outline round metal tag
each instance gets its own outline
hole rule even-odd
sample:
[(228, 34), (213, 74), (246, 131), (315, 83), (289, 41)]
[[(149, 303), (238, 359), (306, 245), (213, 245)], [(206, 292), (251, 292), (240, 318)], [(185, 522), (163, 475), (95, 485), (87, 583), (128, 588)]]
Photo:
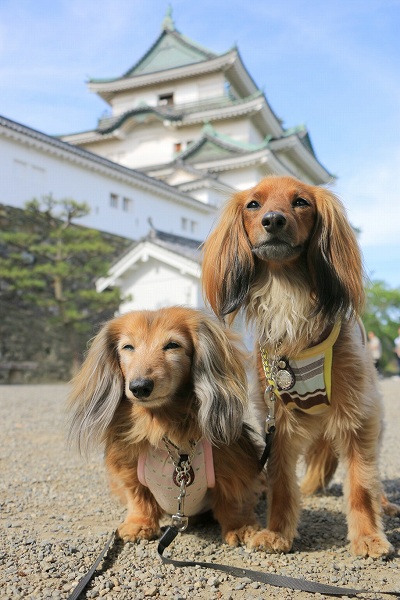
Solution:
[(289, 363), (283, 360), (279, 360), (278, 367), (284, 362), (284, 368), (279, 369), (276, 374), (276, 383), (279, 389), (285, 391), (289, 390), (294, 386), (295, 382), (295, 376), (292, 370), (289, 365)]

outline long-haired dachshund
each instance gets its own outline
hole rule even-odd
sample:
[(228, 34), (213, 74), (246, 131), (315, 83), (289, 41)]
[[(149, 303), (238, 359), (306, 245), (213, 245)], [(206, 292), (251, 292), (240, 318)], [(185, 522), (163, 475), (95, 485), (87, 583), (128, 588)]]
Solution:
[(232, 546), (249, 542), (258, 528), (253, 510), (264, 481), (259, 466), (260, 450), (253, 438), (253, 432), (244, 420), (248, 396), (244, 359), (246, 355), (241, 348), (236, 334), (222, 328), (216, 320), (199, 311), (181, 307), (173, 307), (154, 311), (136, 311), (119, 316), (106, 323), (94, 339), (82, 368), (73, 381), (69, 402), (72, 413), (70, 438), (83, 451), (99, 443), (105, 443), (105, 460), (112, 486), (127, 505), (127, 516), (118, 531), (121, 538), (128, 541), (155, 538), (160, 532), (159, 520), (165, 513), (176, 514), (181, 478), (187, 483), (184, 514), (189, 516), (211, 510), (221, 526), (223, 538)]
[(257, 402), (266, 416), (263, 394), (267, 384), (272, 384), (276, 408), (276, 429), (272, 452), (267, 469), (268, 501), (268, 528), (253, 539), (269, 551), (289, 551), (296, 535), (299, 516), (299, 493), (296, 478), (296, 465), (300, 454), (305, 456), (307, 471), (302, 487), (302, 492), (311, 493), (326, 486), (336, 469), (338, 456), (344, 461), (347, 473), (344, 489), (347, 507), (348, 535), (354, 555), (378, 557), (393, 550), (383, 531), (381, 515), (382, 503), (387, 513), (394, 514), (398, 508), (382, 496), (377, 464), (382, 425), (382, 408), (374, 372), (359, 317), (364, 298), (362, 263), (356, 238), (340, 201), (326, 189), (309, 185), (290, 177), (268, 177), (251, 189), (235, 194), (227, 204), (216, 227), (205, 243), (202, 278), (205, 296), (215, 313), (222, 318), (244, 309), (247, 318), (255, 327), (259, 345), (257, 349), (258, 385)]

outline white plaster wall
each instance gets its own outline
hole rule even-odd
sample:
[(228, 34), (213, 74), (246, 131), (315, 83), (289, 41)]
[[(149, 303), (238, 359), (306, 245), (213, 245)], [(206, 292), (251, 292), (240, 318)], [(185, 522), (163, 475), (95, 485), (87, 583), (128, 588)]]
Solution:
[(218, 207), (225, 203), (227, 201), (231, 194), (227, 193), (228, 192), (219, 191), (217, 183), (215, 188), (209, 187), (202, 188), (191, 191), (190, 194), (193, 197), (206, 204), (209, 204), (213, 206)]
[(121, 92), (111, 101), (112, 114), (116, 116), (136, 107), (143, 103), (152, 106), (157, 106), (159, 95), (173, 93), (174, 97), (174, 103), (176, 105), (194, 102), (223, 95), (224, 91), (225, 80), (223, 74), (216, 73), (211, 75), (172, 82), (154, 86), (150, 86), (143, 89)]
[(203, 305), (201, 296), (199, 279), (189, 275), (183, 275), (176, 269), (151, 258), (147, 261), (137, 264), (135, 270), (125, 274), (120, 286), (123, 296), (132, 295), (132, 300), (123, 303), (120, 308), (120, 312), (126, 312), (130, 310), (138, 310), (147, 309), (154, 310), (164, 306), (179, 305), (185, 305), (198, 308)]
[(312, 185), (314, 183), (309, 176), (300, 165), (295, 162), (290, 154), (290, 153), (282, 151), (277, 153), (279, 159), (287, 168), (290, 172), (300, 179)]
[(213, 126), (217, 132), (226, 135), (239, 142), (255, 144), (260, 144), (263, 140), (263, 138), (248, 117), (237, 117), (234, 119), (229, 119), (213, 123)]
[(242, 190), (250, 188), (257, 184), (260, 180), (268, 174), (268, 170), (266, 166), (265, 167), (249, 166), (251, 167), (237, 169), (219, 173), (219, 178), (225, 183), (238, 190)]
[(138, 168), (150, 165), (167, 162), (173, 159), (174, 143), (179, 137), (174, 130), (165, 128), (160, 121), (147, 124), (140, 124), (132, 123), (128, 131), (123, 126), (120, 138), (114, 138), (104, 139), (98, 142), (85, 144), (85, 149), (130, 168)]
[[(0, 136), (0, 203), (23, 207), (26, 201), (51, 193), (57, 199), (69, 197), (79, 202), (87, 202), (91, 208), (91, 214), (79, 220), (80, 224), (134, 239), (147, 235), (149, 228), (148, 217), (152, 218), (154, 226), (164, 231), (196, 239), (205, 239), (214, 217), (203, 212), (200, 208), (187, 206), (162, 195), (142, 188), (133, 180), (127, 180), (84, 166), (61, 157), (46, 153), (35, 147)], [(110, 204), (110, 194), (115, 194), (118, 198), (118, 208), (113, 208)], [(123, 210), (123, 198), (130, 200), (130, 211)], [(182, 225), (186, 222), (186, 230)]]
[(177, 142), (182, 144), (182, 150), (186, 149), (188, 143), (196, 140), (200, 134), (201, 126), (181, 129), (176, 129), (172, 127), (165, 127), (161, 121), (157, 121), (145, 125), (133, 123), (129, 131), (122, 128), (122, 134), (120, 138), (109, 138), (98, 142), (85, 144), (84, 147), (88, 150), (130, 168), (139, 168), (151, 165), (169, 163), (176, 155), (174, 146)]
[(197, 78), (198, 99), (201, 100), (223, 96), (225, 93), (225, 78), (223, 73), (215, 73), (202, 78)]

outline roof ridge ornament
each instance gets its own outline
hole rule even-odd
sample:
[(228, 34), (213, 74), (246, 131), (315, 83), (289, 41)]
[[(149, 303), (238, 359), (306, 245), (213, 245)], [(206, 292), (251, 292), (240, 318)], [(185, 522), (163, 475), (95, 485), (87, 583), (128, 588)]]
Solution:
[(165, 16), (162, 22), (162, 31), (175, 31), (175, 25), (174, 21), (172, 17), (172, 7), (170, 3), (167, 8)]

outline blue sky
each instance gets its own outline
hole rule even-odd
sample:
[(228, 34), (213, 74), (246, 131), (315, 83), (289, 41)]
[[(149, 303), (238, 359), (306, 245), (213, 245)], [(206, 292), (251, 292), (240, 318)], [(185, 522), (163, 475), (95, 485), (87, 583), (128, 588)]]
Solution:
[[(360, 241), (368, 274), (372, 279), (385, 281), (392, 287), (400, 287), (400, 37), (400, 0), (336, 0), (330, 3), (319, 0), (251, 0), (204, 0), (198, 2), (171, 0), (176, 29), (215, 52), (224, 52), (236, 44), (247, 68), (258, 86), (263, 89), (271, 106), (287, 127), (302, 124), (307, 125), (318, 159), (338, 178), (333, 188), (345, 203), (352, 224), (361, 229)], [(88, 77), (120, 76), (141, 57), (158, 35), (169, 2), (157, 0), (0, 0), (0, 114), (49, 134), (69, 133), (93, 128), (108, 105), (85, 88)]]

